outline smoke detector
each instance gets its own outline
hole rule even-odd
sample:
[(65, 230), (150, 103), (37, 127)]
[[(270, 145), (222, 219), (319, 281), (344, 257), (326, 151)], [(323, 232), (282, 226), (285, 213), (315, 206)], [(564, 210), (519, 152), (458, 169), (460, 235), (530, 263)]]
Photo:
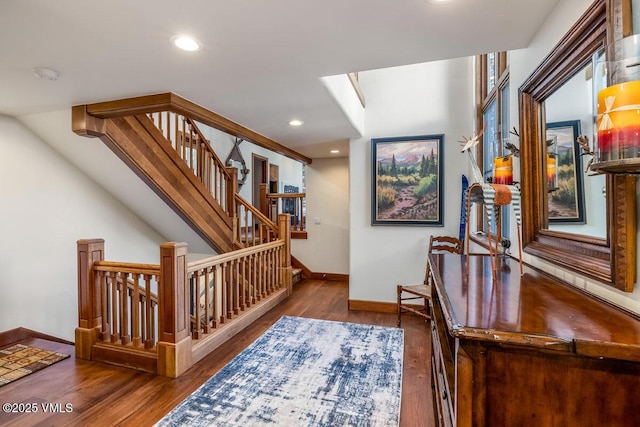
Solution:
[(59, 75), (57, 71), (47, 68), (42, 67), (32, 68), (34, 75), (42, 79), (51, 81), (55, 81), (58, 79)]

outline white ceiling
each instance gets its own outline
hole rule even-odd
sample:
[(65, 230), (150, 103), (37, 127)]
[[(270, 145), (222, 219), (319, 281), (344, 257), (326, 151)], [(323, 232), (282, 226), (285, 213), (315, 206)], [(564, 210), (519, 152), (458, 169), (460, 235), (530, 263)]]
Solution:
[[(321, 157), (331, 142), (359, 136), (320, 81), (320, 77), (526, 47), (559, 0), (453, 0), (448, 4), (435, 5), (422, 0), (210, 0), (0, 0), (0, 114), (18, 116), (66, 109), (73, 105), (171, 91), (270, 138), (312, 157)], [(203, 50), (193, 53), (179, 51), (168, 42), (172, 35), (188, 33), (202, 42)], [(35, 67), (49, 67), (59, 72), (60, 78), (54, 82), (36, 78), (31, 71)], [(304, 126), (294, 129), (286, 123), (294, 117), (304, 120)]]

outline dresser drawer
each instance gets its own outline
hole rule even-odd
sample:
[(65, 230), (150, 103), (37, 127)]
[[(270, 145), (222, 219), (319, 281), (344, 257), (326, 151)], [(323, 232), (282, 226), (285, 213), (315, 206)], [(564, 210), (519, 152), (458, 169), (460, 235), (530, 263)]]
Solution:
[(442, 421), (441, 425), (452, 425), (454, 410), (454, 406), (453, 401), (454, 397), (447, 373), (447, 364), (445, 361), (443, 351), (435, 322), (432, 322), (432, 380), (434, 384), (434, 398), (439, 415), (439, 417)]
[(444, 391), (442, 387), (444, 386), (443, 382), (444, 380), (442, 374), (438, 373), (436, 358), (432, 356), (431, 361), (431, 385), (433, 389), (433, 396), (436, 422), (438, 426), (444, 426), (446, 427), (453, 426), (453, 414), (448, 403), (449, 397), (446, 391)]

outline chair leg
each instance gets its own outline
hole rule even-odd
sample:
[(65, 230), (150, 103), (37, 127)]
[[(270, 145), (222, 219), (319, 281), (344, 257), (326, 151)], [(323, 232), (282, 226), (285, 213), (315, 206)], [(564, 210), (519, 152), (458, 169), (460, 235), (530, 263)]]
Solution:
[(397, 322), (397, 327), (401, 327), (401, 299), (402, 289), (400, 285), (398, 285), (397, 288), (397, 313), (398, 317)]

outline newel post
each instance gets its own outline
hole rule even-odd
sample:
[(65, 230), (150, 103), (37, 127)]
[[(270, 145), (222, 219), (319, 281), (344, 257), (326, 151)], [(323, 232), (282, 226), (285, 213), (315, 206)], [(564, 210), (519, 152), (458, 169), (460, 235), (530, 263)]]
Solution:
[(168, 242), (160, 245), (160, 278), (158, 286), (158, 314), (157, 373), (166, 376), (176, 378), (192, 366), (192, 355), (190, 330), (189, 299), (189, 287), (187, 277), (187, 243)]
[(229, 174), (231, 178), (228, 186), (227, 195), (226, 193), (227, 198), (226, 202), (227, 210), (228, 215), (232, 217), (236, 216), (236, 205), (235, 196), (238, 191), (238, 169), (234, 167), (227, 167), (226, 169)]
[(269, 209), (267, 198), (267, 184), (262, 182), (259, 186), (260, 192), (260, 212), (264, 214), (264, 215), (273, 220), (273, 216), (270, 214)]
[(86, 239), (77, 241), (78, 299), (78, 326), (75, 331), (75, 336), (76, 358), (91, 360), (91, 349), (93, 345), (97, 340), (98, 335), (101, 330), (102, 318), (102, 312), (101, 295), (99, 287), (99, 283), (96, 283), (93, 268), (95, 262), (104, 260), (104, 239)]
[(281, 264), (283, 281), (283, 286), (285, 286), (287, 290), (287, 295), (291, 295), (293, 283), (292, 278), (291, 255), (291, 241), (290, 218), (290, 214), (279, 214), (278, 219), (279, 235), (280, 239), (284, 240), (284, 245)]

